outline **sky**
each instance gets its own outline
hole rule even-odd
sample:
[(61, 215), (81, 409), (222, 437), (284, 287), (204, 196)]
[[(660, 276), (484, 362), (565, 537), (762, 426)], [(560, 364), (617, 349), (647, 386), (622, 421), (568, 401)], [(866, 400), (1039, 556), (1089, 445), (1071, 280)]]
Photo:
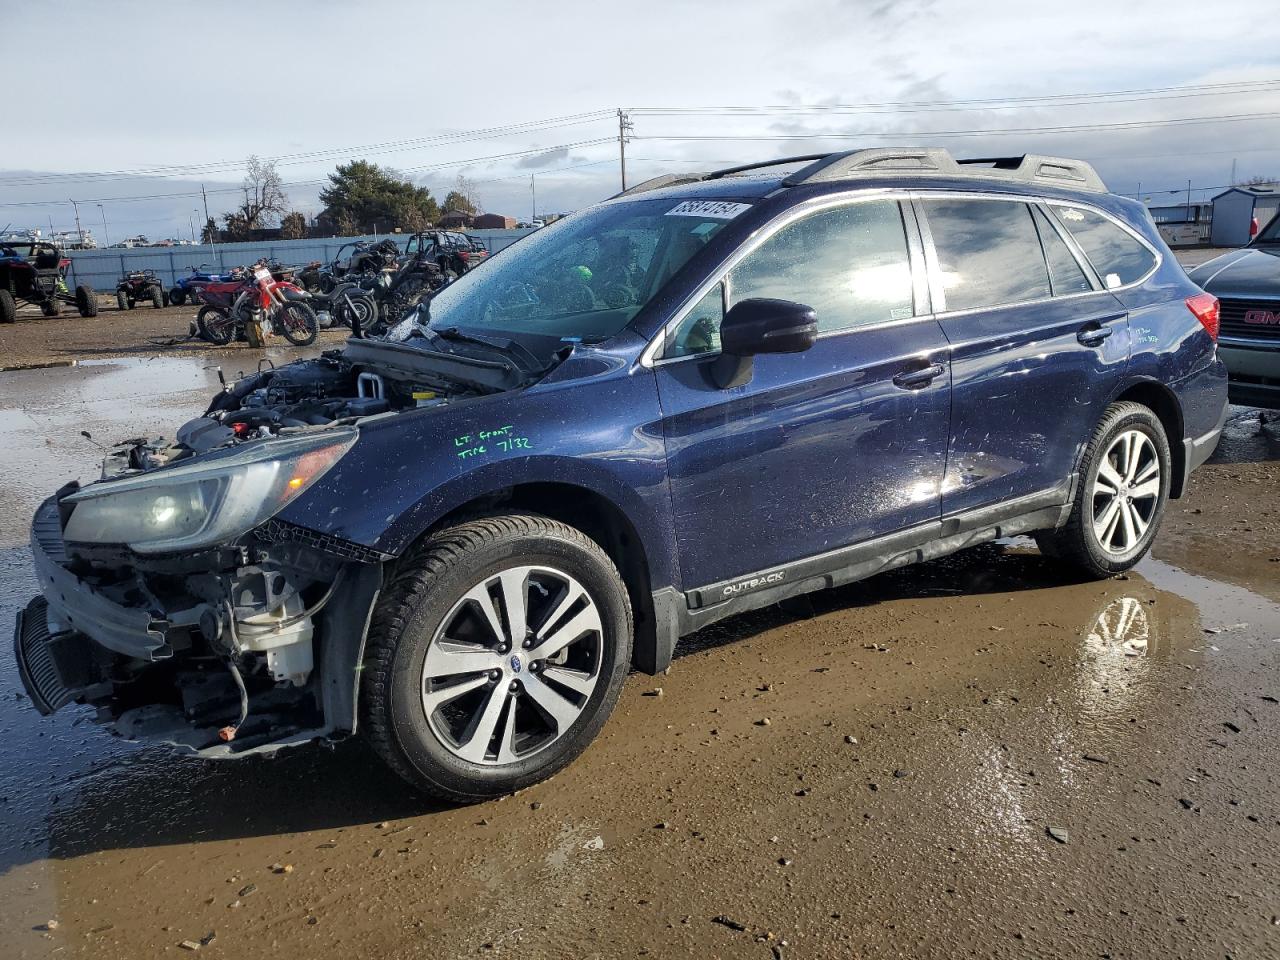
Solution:
[(579, 209), (619, 190), (618, 108), (629, 111), (628, 179), (860, 146), (941, 145), (965, 157), (1041, 153), (1090, 159), (1113, 191), (1150, 197), (1153, 205), (1183, 201), (1188, 179), (1205, 199), (1236, 178), (1280, 176), (1280, 23), (1275, 0), (1004, 2), (996, 0), (813, 0), (622, 4), (571, 0), (446, 4), (392, 0), (112, 0), (69, 0), (56, 4), (0, 0), (0, 62), (25, 111), (8, 110), (0, 162), (0, 226), (71, 229), (76, 198), (82, 223), (113, 242), (127, 236), (186, 237), (203, 219), (202, 183), (215, 216), (234, 206), (245, 157), (276, 158), (293, 207), (313, 216), (320, 185), (338, 162), (361, 158), (397, 168), (442, 198), (460, 173), (474, 181), (483, 209), (525, 220), (538, 213)]

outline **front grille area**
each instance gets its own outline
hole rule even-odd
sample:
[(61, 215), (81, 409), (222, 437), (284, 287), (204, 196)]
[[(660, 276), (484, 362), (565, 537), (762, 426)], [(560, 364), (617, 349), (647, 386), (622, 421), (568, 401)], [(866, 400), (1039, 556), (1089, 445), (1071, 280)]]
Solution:
[(1280, 344), (1280, 300), (1248, 299), (1220, 299), (1221, 317), (1220, 333), (1225, 336), (1244, 337), (1254, 339), (1273, 340)]

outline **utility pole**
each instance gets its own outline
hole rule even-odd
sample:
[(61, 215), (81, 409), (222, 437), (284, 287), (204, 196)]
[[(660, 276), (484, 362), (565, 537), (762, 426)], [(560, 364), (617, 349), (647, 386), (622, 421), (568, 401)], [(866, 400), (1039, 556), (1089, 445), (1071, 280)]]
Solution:
[(77, 203), (73, 198), (68, 202), (72, 203), (75, 214), (75, 219), (77, 231), (79, 239), (80, 247), (84, 248), (84, 236), (78, 212), (78, 207)]
[(205, 228), (209, 233), (209, 242), (212, 249), (216, 241), (216, 230), (209, 230), (208, 225), (210, 220), (208, 211), (207, 200), (207, 195), (204, 184), (202, 184), (202, 195), (205, 220)]
[(1186, 217), (1187, 221), (1190, 221), (1192, 217), (1191, 204), (1191, 179), (1188, 179), (1187, 183), (1186, 204)]
[(619, 132), (618, 137), (620, 156), (621, 187), (624, 192), (627, 188), (625, 146), (633, 129), (633, 124), (628, 113), (619, 107), (617, 111), (619, 126)]
[(531, 174), (531, 222), (537, 219), (536, 210), (536, 175)]
[(1231, 173), (1229, 182), (1229, 186), (1233, 186), (1236, 184), (1237, 158), (1233, 158), (1231, 168)]
[(110, 247), (109, 237), (104, 207), (100, 202), (98, 205), (102, 219), (103, 225), (104, 247)]

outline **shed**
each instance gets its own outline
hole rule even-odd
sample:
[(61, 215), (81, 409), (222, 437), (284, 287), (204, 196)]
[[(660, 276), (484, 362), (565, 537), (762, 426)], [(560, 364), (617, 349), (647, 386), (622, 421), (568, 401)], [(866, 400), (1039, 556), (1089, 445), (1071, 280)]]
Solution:
[(493, 213), (485, 213), (475, 216), (473, 226), (477, 229), (510, 229), (515, 227), (516, 219)]
[(472, 226), (474, 219), (473, 215), (460, 211), (449, 211), (439, 218), (436, 225), (445, 229), (457, 229)]
[(1235, 186), (1212, 198), (1213, 211), (1211, 240), (1214, 246), (1243, 246), (1249, 242), (1251, 221), (1256, 217), (1260, 228), (1266, 225), (1280, 209), (1280, 188), (1273, 186)]

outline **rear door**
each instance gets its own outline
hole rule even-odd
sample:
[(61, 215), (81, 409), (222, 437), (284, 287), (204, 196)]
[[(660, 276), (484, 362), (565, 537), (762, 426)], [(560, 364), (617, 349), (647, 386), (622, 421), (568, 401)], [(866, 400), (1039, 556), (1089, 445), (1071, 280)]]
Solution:
[[(662, 358), (655, 362), (682, 574), (686, 588), (715, 584), (938, 519), (950, 404), (945, 338), (928, 312), (922, 253), (910, 208), (882, 197), (820, 208), (776, 228), (705, 292), (668, 335)], [(707, 373), (719, 349), (719, 325), (727, 306), (753, 296), (804, 302), (816, 310), (820, 337), (807, 353), (756, 356), (752, 380), (739, 388), (719, 389)]]
[(944, 516), (1024, 497), (1051, 500), (1064, 496), (1079, 454), (1117, 384), (1130, 354), (1126, 310), (1102, 285), (1069, 242), (1053, 215), (1019, 197), (922, 196), (915, 202), (921, 219), (937, 318), (951, 345), (952, 417), (941, 509)]

